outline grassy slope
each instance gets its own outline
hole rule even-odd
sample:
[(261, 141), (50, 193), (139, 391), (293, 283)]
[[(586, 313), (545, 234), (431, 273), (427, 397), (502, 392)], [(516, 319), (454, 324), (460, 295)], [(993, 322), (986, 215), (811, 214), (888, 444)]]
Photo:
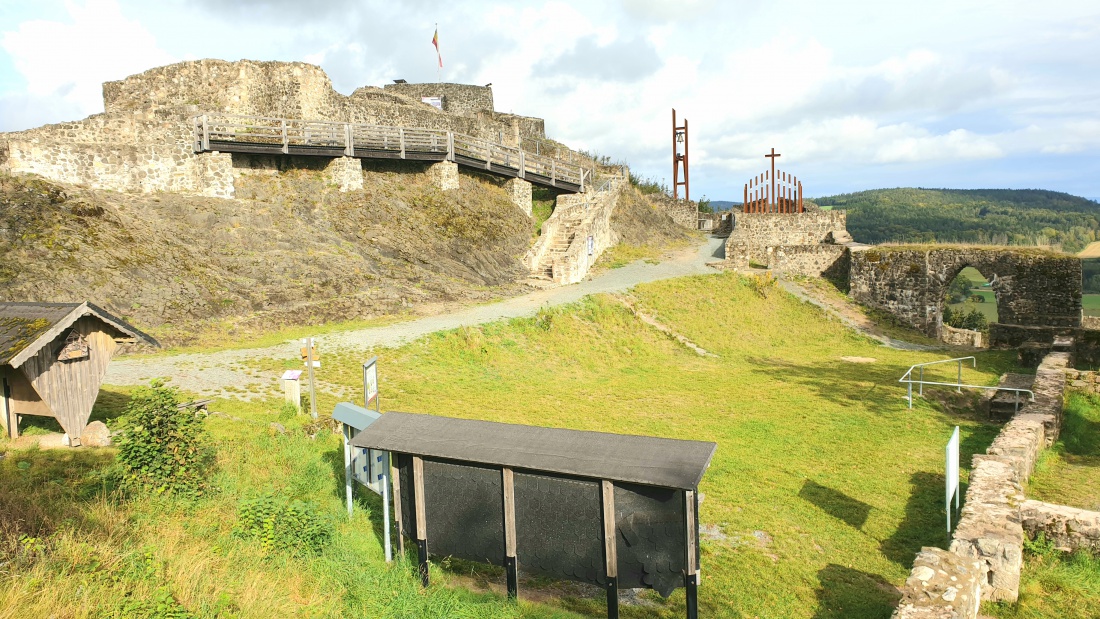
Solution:
[[(638, 287), (633, 293), (644, 308), (720, 358), (702, 358), (641, 324), (610, 298), (598, 297), (535, 317), (434, 335), (398, 349), (379, 350), (385, 408), (494, 420), (717, 441), (718, 453), (702, 484), (701, 522), (717, 527), (725, 538), (703, 541), (702, 615), (710, 617), (810, 618), (889, 617), (896, 593), (920, 545), (943, 545), (942, 450), (954, 424), (962, 426), (964, 463), (989, 444), (997, 428), (921, 401), (907, 410), (896, 380), (909, 365), (943, 355), (885, 349), (827, 319), (818, 309), (772, 288), (764, 295), (734, 274), (672, 280)], [(341, 519), (341, 459), (337, 437), (325, 432), (307, 439), (300, 418), (281, 421), (291, 427), (288, 436), (268, 436), (267, 423), (276, 419), (277, 397), (266, 403), (219, 402), (216, 408), (243, 419), (211, 418), (208, 423), (220, 446), (219, 493), (192, 505), (160, 499), (116, 504), (96, 498), (101, 483), (95, 474), (76, 474), (78, 493), (54, 498), (70, 514), (20, 531), (47, 541), (42, 553), (11, 542), (8, 552), (17, 562), (0, 583), (0, 619), (19, 616), (97, 616), (127, 595), (144, 601), (166, 591), (195, 615), (204, 617), (351, 616), (565, 617), (602, 615), (602, 600), (575, 594), (546, 604), (511, 605), (499, 597), (439, 585), (421, 593), (407, 564), (386, 568), (381, 559), (377, 498), (362, 497), (363, 510), (349, 523)], [(238, 500), (269, 489), (318, 502), (335, 524), (336, 540), (319, 558), (265, 557), (255, 545), (230, 535)], [(58, 453), (20, 452), (0, 460), (0, 502), (21, 496), (28, 512), (61, 472)], [(364, 353), (341, 352), (327, 358), (324, 379), (359, 391)], [(683, 593), (624, 610), (624, 617), (682, 617)], [(988, 354), (963, 379), (990, 384), (1010, 363), (1006, 355)], [(258, 364), (273, 374), (294, 361), (272, 360)], [(458, 573), (435, 571), (435, 582), (458, 582)], [(874, 364), (847, 363), (841, 356), (874, 357)], [(322, 393), (319, 409), (330, 411), (337, 398)]]
[(1100, 398), (1077, 392), (1071, 392), (1066, 403), (1061, 439), (1049, 450), (1044, 451), (1029, 482), (1028, 496), (1039, 500), (1093, 510), (1100, 510)]
[(970, 242), (1004, 244), (1061, 243), (1066, 251), (1077, 252), (1096, 239), (1100, 231), (1100, 205), (1089, 200), (1057, 192), (1037, 190), (966, 190), (898, 188), (873, 190), (814, 199), (823, 207), (847, 209), (848, 213), (848, 229), (856, 240), (869, 243), (893, 242)]

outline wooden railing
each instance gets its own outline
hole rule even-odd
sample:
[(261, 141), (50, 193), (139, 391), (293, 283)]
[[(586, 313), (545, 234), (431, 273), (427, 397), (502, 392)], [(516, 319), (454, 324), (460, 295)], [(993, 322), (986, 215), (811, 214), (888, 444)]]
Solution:
[(217, 151), (304, 155), (449, 161), (498, 175), (520, 178), (534, 183), (571, 191), (583, 191), (592, 178), (593, 170), (514, 147), (505, 146), (463, 134), (444, 130), (349, 123), (220, 114), (204, 114), (194, 118), (194, 152)]

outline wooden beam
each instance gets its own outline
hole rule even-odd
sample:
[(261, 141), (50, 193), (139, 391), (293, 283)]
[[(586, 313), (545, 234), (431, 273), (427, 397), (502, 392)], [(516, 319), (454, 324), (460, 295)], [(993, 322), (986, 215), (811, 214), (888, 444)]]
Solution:
[(607, 577), (606, 594), (608, 619), (619, 619), (619, 608), (617, 578), (617, 556), (616, 519), (614, 497), (614, 486), (612, 482), (607, 480), (601, 480), (601, 498), (603, 522), (603, 536), (605, 555), (605, 566)]
[(404, 543), (401, 492), (399, 468), (393, 464), (397, 462), (398, 454), (392, 454), (391, 467), (391, 476), (395, 523), (397, 530), (398, 553), (400, 557), (404, 558)]
[(687, 567), (685, 574), (686, 614), (688, 619), (698, 619), (698, 595), (697, 588), (699, 578), (698, 574), (697, 537), (697, 499), (695, 491), (685, 491), (685, 531), (687, 539), (686, 550)]
[(508, 597), (514, 599), (518, 597), (518, 571), (515, 510), (514, 481), (514, 474), (512, 468), (504, 467), (502, 471), (503, 516), (505, 543), (505, 558), (504, 563), (506, 568)]
[(423, 587), (428, 587), (430, 583), (429, 577), (425, 498), (423, 478), (423, 459), (418, 456), (413, 456), (413, 477), (414, 505), (418, 554), (418, 565)]

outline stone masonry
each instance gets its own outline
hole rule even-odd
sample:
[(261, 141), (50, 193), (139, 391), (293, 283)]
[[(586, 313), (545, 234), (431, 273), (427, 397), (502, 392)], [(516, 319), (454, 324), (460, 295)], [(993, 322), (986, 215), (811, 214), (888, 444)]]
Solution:
[(504, 188), (513, 202), (529, 217), (532, 215), (532, 184), (522, 179), (514, 178), (504, 182)]
[(428, 169), (428, 175), (436, 186), (445, 191), (450, 190), (454, 190), (459, 188), (459, 172), (457, 163), (448, 161), (443, 161), (432, 164)]
[(325, 173), (330, 182), (338, 186), (341, 192), (362, 190), (364, 186), (364, 180), (362, 164), (359, 159), (351, 157), (339, 157), (331, 160), (325, 169)]
[(974, 267), (991, 280), (993, 292), (996, 296), (1000, 323), (1029, 326), (1079, 327), (1081, 318), (1082, 266), (1078, 258), (1034, 248), (945, 247), (939, 246), (877, 246), (852, 251), (850, 281), (852, 299), (860, 303), (883, 310), (933, 337), (940, 335), (946, 290), (953, 278), (966, 266)]
[(840, 210), (799, 212), (797, 213), (735, 213), (732, 231), (726, 243), (725, 252), (727, 263), (737, 268), (745, 268), (755, 264), (781, 272), (811, 276), (823, 276), (847, 281), (848, 273), (848, 244), (851, 240), (846, 230), (846, 211)]
[[(1060, 428), (1069, 352), (1049, 353), (1038, 368), (1033, 386), (1036, 400), (1025, 405), (1003, 428), (986, 453), (974, 456), (965, 503), (948, 551), (926, 548), (918, 555), (910, 576), (902, 590), (902, 599), (893, 619), (943, 618), (976, 619), (978, 608), (972, 599), (964, 602), (958, 593), (969, 590), (976, 566), (981, 599), (1015, 601), (1018, 597), (1025, 533), (1033, 536), (1039, 530), (1066, 530), (1066, 523), (1085, 533), (1073, 539), (1071, 543), (1088, 544), (1094, 532), (1100, 540), (1100, 520), (1093, 520), (1089, 514), (1048, 508), (1025, 500), (1023, 488), (1031, 474), (1039, 453), (1055, 441)], [(947, 582), (961, 583), (957, 592), (945, 597)], [(1059, 541), (1073, 536), (1062, 535)]]
[[(223, 197), (234, 196), (232, 159), (222, 153), (195, 154), (193, 144), (193, 118), (203, 113), (221, 113), (282, 118), (334, 121), (448, 130), (515, 147), (525, 140), (546, 138), (542, 120), (492, 111), (492, 89), (479, 86), (448, 85), (447, 99), (454, 112), (440, 110), (391, 88), (361, 87), (348, 97), (335, 91), (323, 69), (305, 63), (199, 60), (160, 67), (103, 85), (105, 112), (80, 121), (55, 124), (19, 132), (0, 134), (0, 172), (36, 174), (52, 180), (108, 190), (145, 193), (161, 191)], [(354, 179), (354, 167), (346, 162), (333, 161), (334, 183), (350, 190), (362, 183)]]

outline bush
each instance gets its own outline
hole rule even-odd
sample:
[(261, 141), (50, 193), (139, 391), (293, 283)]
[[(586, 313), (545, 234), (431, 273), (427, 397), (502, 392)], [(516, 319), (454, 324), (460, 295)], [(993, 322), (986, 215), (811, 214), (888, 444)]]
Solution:
[(316, 510), (313, 504), (295, 500), (291, 501), (271, 494), (267, 494), (256, 498), (241, 501), (238, 511), (238, 522), (233, 532), (241, 537), (259, 539), (263, 548), (268, 551), (275, 550), (285, 550), (295, 553), (318, 553), (331, 536), (329, 523)]
[(178, 408), (177, 389), (165, 387), (161, 381), (155, 379), (148, 388), (142, 387), (135, 390), (123, 414), (124, 427), (119, 438), (118, 464), (121, 470), (121, 481), (124, 488), (189, 496), (202, 495), (213, 461), (213, 450), (209, 444), (201, 418), (192, 411)]

